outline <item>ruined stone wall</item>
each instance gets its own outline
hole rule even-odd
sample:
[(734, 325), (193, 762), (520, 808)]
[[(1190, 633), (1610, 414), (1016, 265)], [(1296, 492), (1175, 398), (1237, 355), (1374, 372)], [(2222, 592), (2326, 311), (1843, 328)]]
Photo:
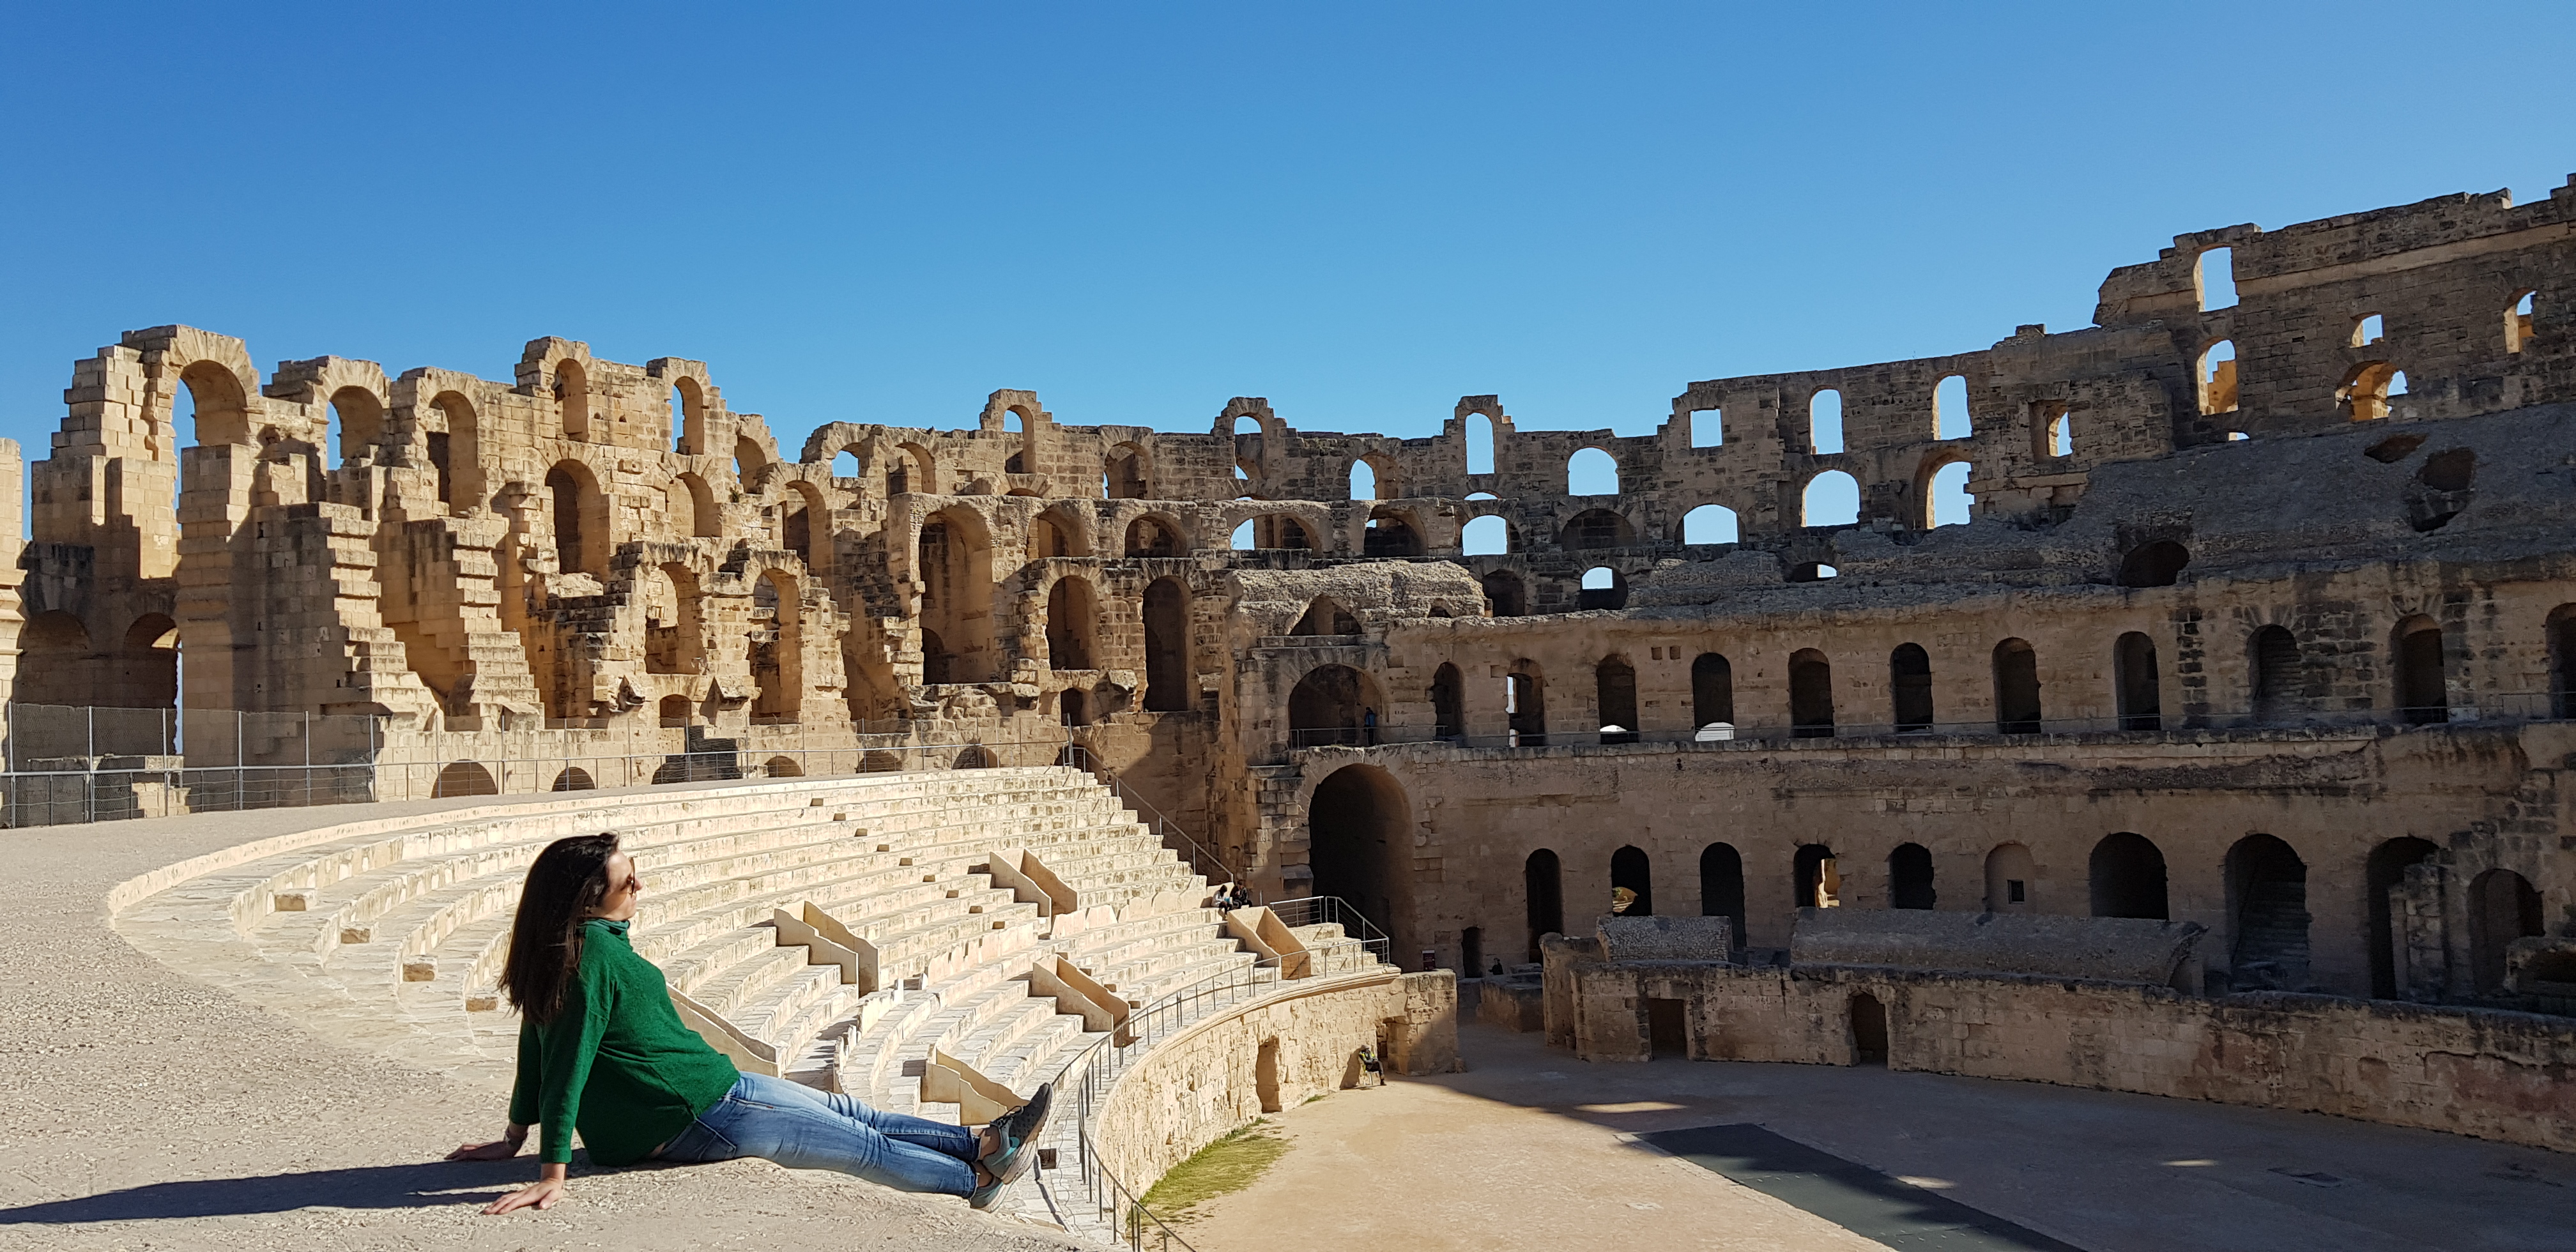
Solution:
[(1848, 1065), (1858, 1062), (1853, 1002), (1866, 995), (1884, 1011), (1889, 1068), (2041, 1082), (2340, 1116), (2576, 1151), (2576, 1031), (2565, 1018), (2279, 994), (2204, 999), (2149, 985), (2028, 977), (1981, 977), (1850, 966), (1770, 970), (1707, 965), (1642, 963), (1581, 965), (1572, 974), (1575, 1049), (1589, 1061), (1644, 1060), (1650, 1052), (1647, 998), (1681, 1001), (1692, 1058)]

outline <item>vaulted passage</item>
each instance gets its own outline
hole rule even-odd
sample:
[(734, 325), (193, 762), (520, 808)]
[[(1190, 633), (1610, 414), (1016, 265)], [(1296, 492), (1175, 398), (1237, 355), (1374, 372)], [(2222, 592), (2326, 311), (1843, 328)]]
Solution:
[(2160, 849), (2145, 837), (2128, 831), (2108, 835), (2096, 845), (2088, 861), (2092, 916), (2168, 919), (2166, 861)]
[(1624, 916), (1649, 916), (1653, 914), (1652, 869), (1648, 854), (1635, 846), (1622, 846), (1611, 857), (1611, 892), (1609, 910)]
[(1317, 786), (1308, 808), (1309, 863), (1313, 871), (1316, 895), (1342, 897), (1369, 918), (1402, 926), (1411, 915), (1412, 895), (1407, 869), (1412, 853), (1410, 809), (1403, 789), (1384, 769), (1354, 764), (1336, 771)]
[(2400, 837), (2384, 841), (2373, 849), (2366, 863), (2364, 890), (2369, 917), (2368, 930), (2373, 997), (2390, 998), (2398, 994), (2399, 949), (2403, 940), (2395, 923), (2400, 908), (2393, 894), (2401, 890), (2409, 867), (2431, 860), (2439, 850), (2435, 843), (2418, 837)]
[(1931, 730), (1934, 722), (1931, 664), (1928, 655), (1921, 646), (1909, 642), (1896, 648), (1890, 658), (1890, 683), (1896, 733), (1911, 733)]
[(1147, 679), (1144, 706), (1147, 711), (1183, 711), (1193, 703), (1186, 688), (1188, 677), (1188, 594), (1175, 579), (1162, 578), (1149, 585), (1142, 600)]
[(1744, 942), (1745, 883), (1742, 858), (1738, 849), (1724, 841), (1707, 845), (1699, 859), (1702, 916), (1723, 916), (1732, 919), (1732, 946), (1741, 946)]
[(1049, 594), (1047, 612), (1046, 637), (1050, 670), (1088, 670), (1096, 668), (1093, 658), (1093, 636), (1097, 613), (1095, 598), (1089, 581), (1075, 575), (1057, 579)]
[(1311, 747), (1335, 744), (1360, 745), (1375, 722), (1374, 686), (1365, 674), (1348, 666), (1328, 663), (1309, 672), (1292, 689), (1289, 700), (1291, 747)]
[(1934, 885), (1934, 865), (1931, 852), (1920, 844), (1909, 842), (1900, 845), (1891, 852), (1888, 861), (1890, 907), (1896, 909), (1931, 910), (1936, 907), (1937, 894)]
[(2234, 990), (2305, 990), (2309, 980), (2309, 914), (2307, 910), (2307, 867), (2287, 842), (2265, 833), (2245, 836), (2230, 849), (2226, 859), (2229, 916), (2233, 930), (2231, 977)]
[(1541, 958), (1540, 939), (1547, 934), (1561, 934), (1563, 930), (1562, 885), (1561, 863), (1556, 853), (1546, 848), (1530, 853), (1525, 862), (1523, 886), (1527, 920), (1527, 961), (1537, 961)]
[(1635, 669), (1623, 657), (1610, 657), (1596, 664), (1596, 692), (1600, 723), (1601, 743), (1636, 743), (1638, 726)]

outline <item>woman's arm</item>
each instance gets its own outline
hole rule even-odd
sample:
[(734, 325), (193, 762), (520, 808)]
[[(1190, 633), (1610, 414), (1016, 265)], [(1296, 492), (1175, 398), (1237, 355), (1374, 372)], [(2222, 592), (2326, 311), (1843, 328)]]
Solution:
[(567, 1193), (567, 1165), (560, 1163), (546, 1163), (541, 1166), (539, 1181), (494, 1201), (482, 1211), (487, 1215), (501, 1215), (524, 1207), (532, 1207), (542, 1210), (549, 1208)]
[(506, 1128), (504, 1138), (486, 1143), (462, 1145), (445, 1158), (450, 1161), (487, 1161), (508, 1159), (516, 1155), (523, 1145), (530, 1129), (529, 1125), (514, 1121)]

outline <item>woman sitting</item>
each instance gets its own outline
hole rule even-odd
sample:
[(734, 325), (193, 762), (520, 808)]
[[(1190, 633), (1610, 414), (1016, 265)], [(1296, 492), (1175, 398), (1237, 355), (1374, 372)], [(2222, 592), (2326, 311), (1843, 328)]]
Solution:
[(554, 1205), (567, 1191), (566, 1174), (575, 1130), (597, 1165), (618, 1166), (649, 1160), (700, 1164), (753, 1155), (792, 1168), (834, 1169), (902, 1190), (963, 1196), (983, 1210), (1029, 1169), (1050, 1102), (1051, 1085), (981, 1131), (873, 1109), (853, 1097), (824, 1093), (785, 1079), (743, 1073), (678, 1018), (660, 969), (634, 952), (627, 935), (642, 886), (615, 833), (563, 838), (544, 848), (529, 870), (514, 923), (501, 985), (522, 1017), (515, 1088), (505, 1137), (451, 1152), (449, 1160), (500, 1160), (517, 1155), (532, 1126), (540, 1128), (540, 1180), (487, 1206), (487, 1215)]

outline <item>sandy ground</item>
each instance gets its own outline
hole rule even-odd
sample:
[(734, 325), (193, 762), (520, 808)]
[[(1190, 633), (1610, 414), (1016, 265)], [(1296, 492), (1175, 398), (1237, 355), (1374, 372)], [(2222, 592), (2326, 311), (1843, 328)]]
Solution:
[(534, 1176), (531, 1160), (482, 1165), (443, 1164), (438, 1158), (460, 1142), (495, 1137), (505, 1117), (507, 1090), (322, 1043), (280, 1016), (194, 982), (136, 951), (106, 927), (101, 896), (118, 880), (245, 839), (370, 815), (490, 803), (469, 799), (0, 831), (0, 1248), (297, 1250), (619, 1248), (1043, 1249), (1071, 1246), (1061, 1233), (975, 1214), (957, 1199), (905, 1196), (837, 1175), (785, 1171), (764, 1162), (574, 1174), (573, 1198), (552, 1211), (483, 1219), (474, 1206)]
[(1470, 1072), (1338, 1093), (1273, 1117), (1294, 1146), (1250, 1189), (1206, 1203), (1183, 1233), (1202, 1252), (1239, 1252), (1295, 1246), (1520, 1252), (1604, 1245), (1702, 1249), (1873, 1249), (1881, 1246), (1691, 1164), (1622, 1140), (1624, 1132), (1747, 1121), (1925, 1186), (2043, 1233), (2096, 1252), (2576, 1249), (2576, 1157), (2339, 1119), (2045, 1086), (1864, 1069), (1677, 1061), (1590, 1066), (1527, 1036), (1471, 1025), (1461, 1032)]

